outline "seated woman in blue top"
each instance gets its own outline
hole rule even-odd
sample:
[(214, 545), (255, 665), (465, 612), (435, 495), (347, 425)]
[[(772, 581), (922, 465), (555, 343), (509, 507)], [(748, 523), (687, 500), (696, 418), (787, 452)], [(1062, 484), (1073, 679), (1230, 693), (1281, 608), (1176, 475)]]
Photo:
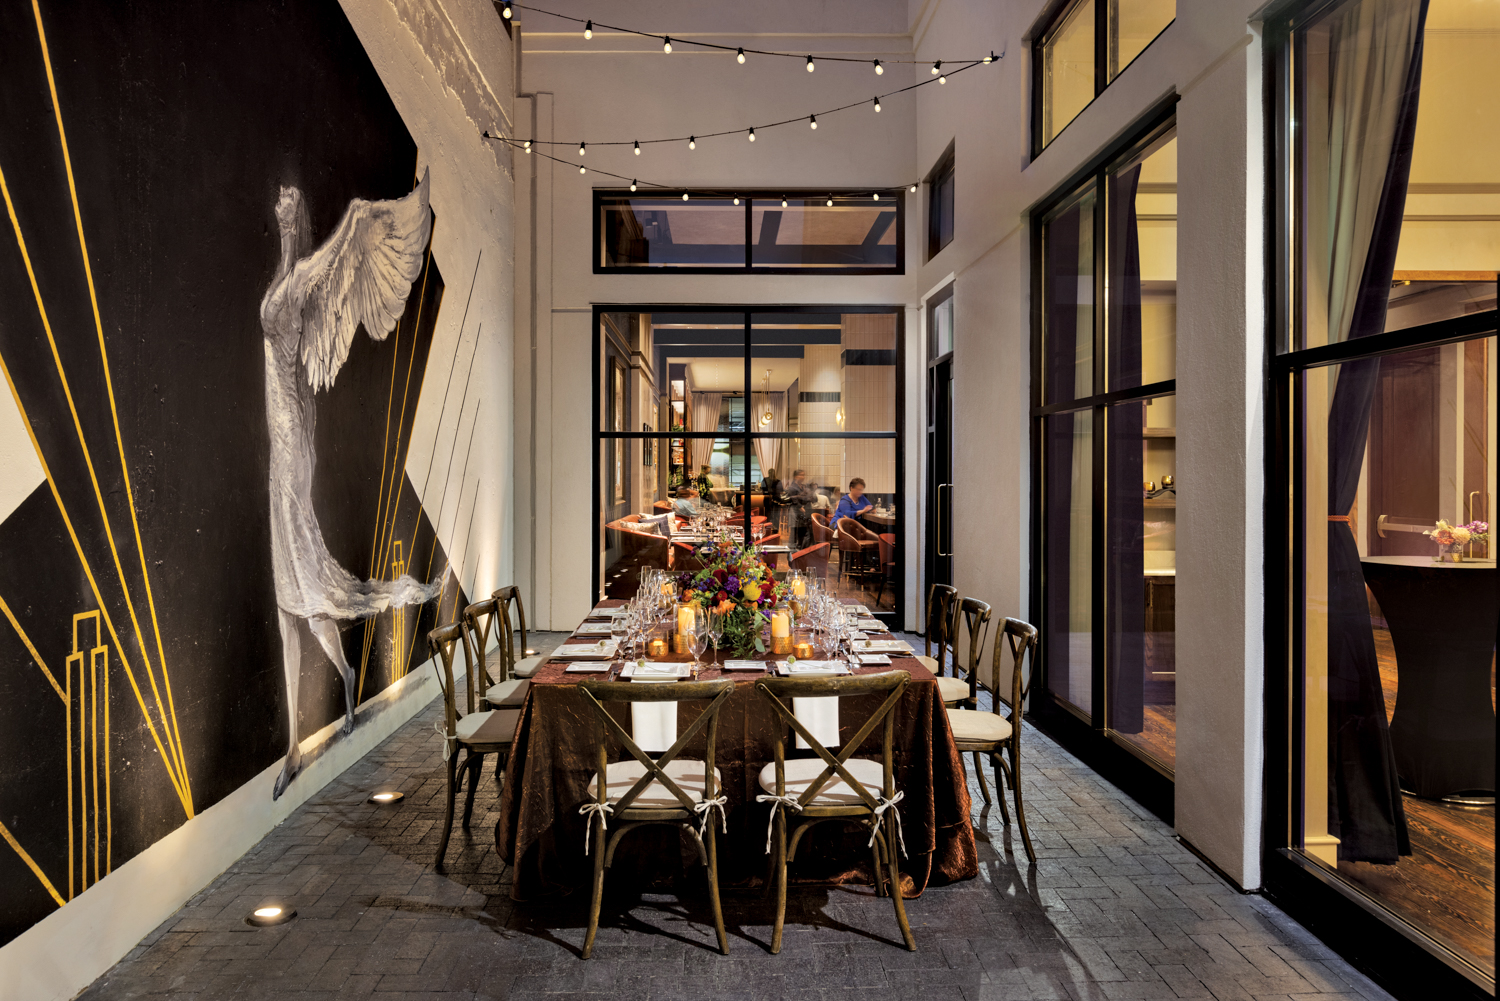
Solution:
[(851, 517), (857, 519), (866, 511), (873, 507), (872, 503), (864, 497), (865, 481), (860, 478), (855, 478), (849, 482), (849, 492), (841, 498), (834, 514), (830, 519), (830, 526), (835, 528), (840, 518)]
[(679, 517), (688, 518), (695, 518), (703, 513), (702, 503), (699, 497), (699, 492), (693, 486), (688, 486), (681, 489), (678, 496), (673, 502), (674, 513)]

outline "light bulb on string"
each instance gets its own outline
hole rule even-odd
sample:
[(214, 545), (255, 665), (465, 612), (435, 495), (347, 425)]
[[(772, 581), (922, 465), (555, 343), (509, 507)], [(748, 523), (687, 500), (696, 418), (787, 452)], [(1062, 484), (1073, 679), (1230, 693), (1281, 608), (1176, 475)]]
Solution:
[(641, 154), (640, 146), (638, 141), (634, 141), (634, 154), (638, 156)]
[(670, 36), (665, 36), (663, 48), (664, 53), (669, 53), (673, 52)]
[(746, 61), (743, 48), (738, 48), (736, 59), (739, 64), (743, 65)]
[(827, 199), (826, 204), (828, 207), (832, 207), (834, 203), (832, 195), (830, 194)]
[(946, 75), (940, 75), (938, 79), (939, 84), (942, 85), (946, 83)]
[(740, 198), (736, 195), (733, 199), (733, 203), (736, 207), (740, 204)]
[(685, 202), (689, 200), (689, 195), (686, 191), (682, 195), (682, 200)]
[(873, 99), (873, 103), (874, 111), (878, 113), (882, 110), (878, 96)]
[(910, 186), (909, 191), (912, 193), (916, 193), (918, 189), (918, 186), (916, 182), (913, 182)]
[(510, 0), (505, 0), (502, 10), (502, 16), (506, 19), (512, 19), (513, 13)]
[(587, 169), (580, 164), (579, 169), (580, 175), (585, 174)]
[(880, 196), (878, 192), (872, 194), (873, 200), (878, 202), (880, 200)]
[(941, 74), (941, 60), (938, 60), (933, 64), (930, 73), (935, 76)]
[(992, 49), (989, 55), (985, 57), (981, 62), (985, 64), (990, 64), (995, 61), (996, 57)]
[(523, 149), (529, 154), (531, 151), (532, 144), (530, 140), (526, 140), (523, 144)]
[(815, 68), (814, 62), (812, 57), (808, 54), (806, 62), (806, 69), (808, 73), (814, 72)]
[(637, 181), (633, 178), (630, 185), (630, 190), (634, 193), (637, 189)]
[(580, 142), (578, 150), (578, 155), (583, 156), (586, 154), (586, 143)]
[(875, 59), (873, 62), (876, 75), (883, 75), (884, 69), (879, 59)]
[(788, 200), (784, 196), (781, 200), (781, 205), (784, 209), (788, 207)]
[(748, 131), (748, 141), (752, 142), (756, 142), (756, 135), (755, 131), (752, 126)]
[(818, 127), (817, 121), (815, 115), (810, 115), (810, 128), (815, 131)]
[(696, 149), (696, 142), (694, 136), (690, 136), (688, 144), (690, 150)]
[(588, 20), (585, 27), (584, 36), (586, 40), (592, 39), (593, 36), (592, 21)]

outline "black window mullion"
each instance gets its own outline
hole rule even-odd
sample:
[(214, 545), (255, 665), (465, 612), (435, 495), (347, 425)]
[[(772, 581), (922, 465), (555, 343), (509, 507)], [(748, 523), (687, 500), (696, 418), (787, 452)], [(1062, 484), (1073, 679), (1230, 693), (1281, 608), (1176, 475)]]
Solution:
[[(751, 457), (753, 453), (753, 439), (751, 371), (752, 365), (752, 313), (747, 310), (744, 314), (744, 350), (743, 367), (745, 402), (743, 463), (742, 512), (744, 539), (747, 543), (752, 540), (751, 524), (752, 510), (752, 486), (750, 480)], [(750, 229), (749, 216), (747, 211), (747, 236)], [(747, 255), (750, 241), (747, 237)]]
[(745, 268), (748, 273), (753, 267), (752, 217), (752, 209), (753, 199), (748, 197), (744, 199), (745, 211), (744, 227), (745, 231)]
[(1108, 70), (1108, 5), (1111, 0), (1095, 0), (1094, 21), (1095, 46), (1094, 61), (1094, 93), (1095, 97), (1102, 93), (1109, 83)]
[[(1106, 507), (1110, 486), (1107, 482), (1107, 436), (1108, 405), (1101, 402), (1093, 408), (1092, 546), (1092, 660), (1091, 681), (1092, 703), (1091, 723), (1095, 729), (1105, 729), (1110, 723), (1108, 710), (1106, 609), (1107, 605), (1107, 530)], [(1093, 383), (1095, 395), (1102, 396), (1108, 392), (1107, 369), (1108, 334), (1106, 301), (1108, 192), (1107, 171), (1101, 168), (1094, 180), (1096, 195), (1092, 222), (1093, 232)], [(1096, 71), (1099, 64), (1098, 53), (1102, 52), (1097, 32), (1107, 0), (1096, 0)]]

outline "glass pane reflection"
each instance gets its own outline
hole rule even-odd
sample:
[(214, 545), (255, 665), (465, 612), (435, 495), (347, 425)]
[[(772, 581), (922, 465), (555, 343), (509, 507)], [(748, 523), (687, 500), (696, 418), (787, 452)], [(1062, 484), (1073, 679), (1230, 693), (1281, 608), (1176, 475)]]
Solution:
[(1092, 411), (1047, 416), (1044, 424), (1046, 631), (1044, 639), (1048, 685), (1053, 694), (1090, 715), (1092, 711), (1092, 598), (1093, 442)]

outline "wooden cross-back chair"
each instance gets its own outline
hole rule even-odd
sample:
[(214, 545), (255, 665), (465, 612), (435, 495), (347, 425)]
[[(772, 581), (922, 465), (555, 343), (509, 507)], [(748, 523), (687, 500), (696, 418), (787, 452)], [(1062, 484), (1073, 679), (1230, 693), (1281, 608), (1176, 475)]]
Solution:
[[(949, 640), (951, 645), (953, 677), (946, 683), (939, 680), (944, 702), (949, 708), (975, 709), (978, 705), (977, 682), (989, 629), (992, 612), (990, 604), (971, 597), (964, 597), (954, 602), (950, 613)], [(965, 650), (960, 651), (960, 640), (965, 641)]]
[[(756, 800), (771, 803), (771, 825), (775, 831), (774, 880), (777, 898), (771, 953), (780, 953), (788, 887), (788, 867), (804, 834), (817, 824), (833, 820), (860, 822), (871, 834), (872, 868), (877, 894), (890, 893), (905, 946), (912, 952), (917, 948), (903, 906), (898, 849), (904, 852), (893, 769), (893, 712), (911, 679), (905, 670), (866, 675), (818, 678), (766, 678), (755, 681), (755, 690), (771, 704), (778, 718), (774, 761), (763, 767), (758, 780), (764, 792)], [(790, 703), (793, 698), (840, 697), (882, 694), (887, 697), (836, 755), (826, 747), (798, 719)], [(786, 729), (788, 725), (817, 754), (817, 758), (786, 759)], [(883, 726), (880, 761), (852, 757), (877, 726)], [(800, 819), (788, 841), (787, 812), (796, 812)]]
[(480, 683), (484, 693), (480, 709), (497, 708), (519, 708), (524, 702), (531, 684), (527, 679), (506, 676), (508, 666), (498, 647), (494, 657), (488, 656), (487, 651), (492, 630), (498, 639), (503, 630), (496, 626), (503, 613), (499, 601), (493, 597), (469, 604), (464, 610), (463, 618), (469, 629), (472, 644), (478, 661), (484, 665)]
[[(735, 686), (733, 680), (655, 684), (585, 680), (577, 686), (607, 735), (619, 740), (631, 759), (609, 763), (609, 740), (598, 741), (597, 769), (590, 788), (592, 799), (579, 809), (589, 815), (585, 851), (595, 835), (593, 885), (589, 922), (581, 958), (589, 959), (599, 925), (605, 871), (612, 863), (619, 841), (634, 828), (658, 823), (682, 826), (693, 840), (707, 873), (711, 906), (720, 952), (729, 953), (718, 888), (717, 855), (713, 810), (718, 809), (722, 826), (726, 801), (715, 761), (718, 715)], [(677, 702), (710, 700), (704, 712), (680, 734), (673, 746), (653, 760), (607, 710), (605, 702)], [(701, 761), (678, 757), (694, 738), (706, 730), (706, 753)], [(605, 815), (619, 823), (611, 830)]]
[[(492, 592), (492, 596), (497, 602), (496, 612), (500, 655), (502, 662), (498, 676), (501, 682), (514, 678), (530, 678), (535, 674), (545, 659), (530, 652), (525, 612), (520, 588), (516, 585), (507, 585)], [(515, 645), (517, 625), (520, 633), (520, 646)], [(511, 610), (514, 606), (516, 622), (512, 622)]]
[[(471, 818), (476, 786), (482, 770), (484, 754), (497, 754), (497, 775), (501, 771), (510, 750), (521, 714), (520, 708), (477, 710), (477, 690), (483, 673), (474, 650), (467, 623), (462, 621), (430, 631), (427, 635), (429, 650), (436, 658), (434, 665), (444, 694), (443, 738), (447, 785), (445, 817), (435, 864), (441, 870), (451, 831), (456, 793), (461, 781), (457, 756), (460, 748), (467, 752), (463, 767), (469, 783), (462, 823), (467, 828)], [(461, 646), (466, 688), (466, 712), (459, 711), (454, 672), (454, 649)]]
[(955, 623), (959, 605), (957, 589), (949, 585), (934, 582), (929, 588), (924, 639), (924, 653), (916, 658), (936, 676), (941, 699), (946, 706), (954, 705), (969, 697), (968, 681), (956, 677), (956, 670), (949, 672), (949, 651), (953, 647)]
[[(1007, 617), (994, 642), (990, 670), (974, 675), (975, 683), (993, 696), (993, 712), (949, 709), (948, 718), (960, 754), (973, 752), (985, 803), (991, 802), (980, 757), (989, 758), (993, 767), (1002, 817), (1006, 825), (1011, 823), (1005, 800), (1005, 781), (1009, 784), (1015, 800), (1016, 814), (1028, 860), (1035, 863), (1035, 854), (1026, 823), (1019, 771), (1019, 758), (1025, 700), (1029, 693), (1030, 678), (1023, 669), (1027, 653), (1036, 654), (1037, 630), (1027, 622)], [(1004, 655), (1008, 650), (1011, 660), (1008, 685), (1005, 680)], [(1002, 705), (1009, 710), (1008, 716), (1001, 713)]]

